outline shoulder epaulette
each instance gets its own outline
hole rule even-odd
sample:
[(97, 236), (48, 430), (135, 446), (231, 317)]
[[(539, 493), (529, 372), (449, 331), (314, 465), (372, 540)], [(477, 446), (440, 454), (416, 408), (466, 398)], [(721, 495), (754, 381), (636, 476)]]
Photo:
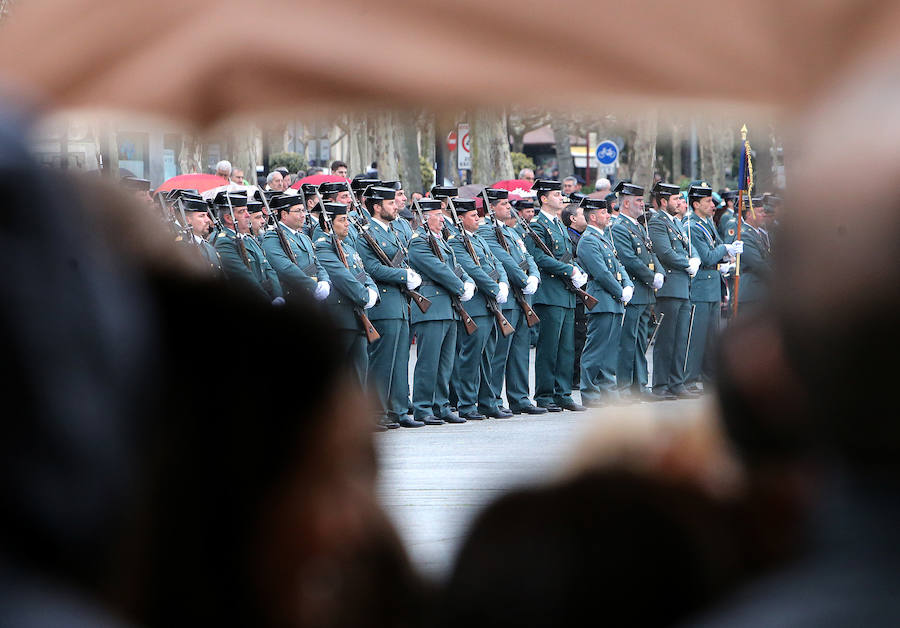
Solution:
[(411, 237), (412, 238), (420, 237), (418, 236), (420, 235), (416, 232), (414, 232)]

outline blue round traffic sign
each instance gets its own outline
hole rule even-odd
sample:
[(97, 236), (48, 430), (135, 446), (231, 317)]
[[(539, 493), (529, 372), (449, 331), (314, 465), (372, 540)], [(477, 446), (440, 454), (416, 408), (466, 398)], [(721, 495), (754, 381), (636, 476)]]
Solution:
[(617, 145), (612, 141), (606, 140), (597, 145), (596, 154), (597, 159), (600, 164), (609, 165), (615, 163), (618, 157), (618, 153), (619, 151)]

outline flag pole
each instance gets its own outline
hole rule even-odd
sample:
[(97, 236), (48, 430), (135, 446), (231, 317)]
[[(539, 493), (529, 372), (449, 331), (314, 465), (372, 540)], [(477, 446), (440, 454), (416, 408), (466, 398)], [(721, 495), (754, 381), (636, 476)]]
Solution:
[[(746, 164), (746, 168), (740, 168), (741, 175), (738, 204), (736, 240), (741, 240), (743, 219), (742, 221), (745, 188), (746, 186), (747, 199), (749, 206), (752, 212), (752, 201), (750, 193), (752, 188), (752, 169), (750, 161), (750, 148), (747, 142), (748, 129), (744, 124), (741, 129), (742, 145), (742, 165)], [(735, 277), (733, 301), (733, 317), (736, 321), (738, 314), (738, 307), (740, 283), (740, 271), (741, 253), (735, 255)]]

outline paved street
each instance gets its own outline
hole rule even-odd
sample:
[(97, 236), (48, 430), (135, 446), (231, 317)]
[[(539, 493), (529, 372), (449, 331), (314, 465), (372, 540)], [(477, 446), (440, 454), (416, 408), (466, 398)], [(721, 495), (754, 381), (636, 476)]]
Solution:
[[(581, 413), (565, 412), (534, 417), (522, 415), (502, 420), (495, 419), (458, 425), (429, 426), (415, 429), (399, 429), (375, 435), (380, 457), (379, 496), (402, 536), (414, 562), (428, 575), (440, 578), (452, 565), (453, 556), (469, 525), (479, 509), (512, 487), (548, 478), (564, 464), (584, 430), (621, 412), (621, 408), (612, 407)], [(699, 403), (692, 401), (652, 404), (657, 407), (681, 404), (685, 409)], [(413, 351), (410, 374), (414, 363)]]

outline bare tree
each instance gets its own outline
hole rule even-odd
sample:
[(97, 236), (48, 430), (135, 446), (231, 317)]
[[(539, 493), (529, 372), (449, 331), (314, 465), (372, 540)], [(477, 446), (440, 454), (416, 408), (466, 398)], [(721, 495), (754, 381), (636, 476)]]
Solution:
[(473, 111), (471, 132), (472, 144), (472, 182), (488, 185), (497, 180), (513, 178), (512, 162), (510, 154), (506, 120), (502, 110), (484, 108), (480, 108)]
[(179, 169), (181, 173), (200, 173), (204, 172), (203, 156), (203, 144), (201, 138), (195, 134), (183, 134), (179, 151), (178, 158)]
[(261, 139), (262, 131), (251, 122), (236, 122), (233, 128), (231, 139), (231, 161), (234, 168), (238, 168), (244, 170), (245, 176), (251, 183), (255, 183), (257, 170), (257, 140)]
[(408, 190), (418, 190), (422, 188), (422, 178), (419, 160), (419, 151), (417, 138), (416, 117), (415, 113), (411, 111), (398, 111), (393, 114), (393, 128), (399, 178)]
[(571, 132), (569, 118), (563, 114), (554, 114), (551, 119), (551, 127), (553, 131), (560, 179), (574, 174), (574, 161), (571, 154), (571, 146), (569, 137)]
[(648, 186), (652, 183), (655, 172), (656, 156), (656, 148), (658, 125), (658, 115), (655, 110), (651, 110), (637, 118), (631, 150), (629, 157), (630, 175), (632, 180), (640, 185)]
[(512, 142), (512, 150), (516, 152), (523, 152), (524, 146), (524, 135), (546, 125), (550, 122), (550, 114), (545, 110), (538, 108), (531, 108), (512, 106), (508, 112), (507, 117), (507, 129)]
[(370, 129), (373, 140), (373, 154), (378, 166), (379, 177), (383, 179), (399, 179), (399, 174), (397, 154), (393, 124), (393, 113), (388, 110), (380, 110), (372, 114), (371, 118), (374, 123)]

